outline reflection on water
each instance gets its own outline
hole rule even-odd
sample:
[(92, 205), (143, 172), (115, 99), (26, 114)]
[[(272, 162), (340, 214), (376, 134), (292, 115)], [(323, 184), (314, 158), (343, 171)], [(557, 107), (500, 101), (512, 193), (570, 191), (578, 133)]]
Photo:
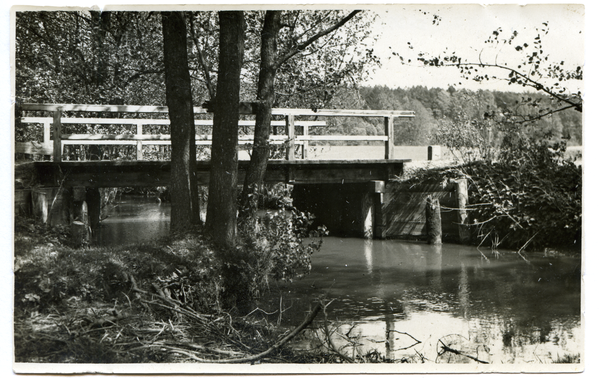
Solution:
[[(582, 354), (583, 337), (580, 318), (580, 258), (528, 254), (529, 265), (514, 253), (506, 251), (498, 258), (484, 259), (476, 248), (447, 244), (438, 246), (391, 240), (384, 241), (327, 237), (319, 253), (313, 254), (311, 275), (292, 283), (274, 284), (271, 293), (259, 306), (268, 312), (290, 307), (282, 316), (282, 324), (292, 326), (300, 324), (311, 303), (320, 297), (333, 301), (325, 310), (330, 321), (331, 341), (346, 353), (376, 351), (390, 359), (418, 362), (459, 363), (473, 363), (478, 360), (495, 363), (548, 363), (567, 355)], [(139, 199), (135, 201), (125, 200), (108, 211), (100, 229), (95, 234), (95, 244), (114, 245), (146, 241), (168, 235), (170, 208), (168, 204), (158, 204), (155, 199)], [(297, 347), (315, 347), (319, 345), (315, 338), (307, 337), (297, 342)], [(459, 351), (462, 355), (450, 352), (444, 347)], [(315, 332), (322, 332), (323, 327), (315, 327)]]
[[(519, 257), (507, 251), (499, 258), (486, 261), (475, 248), (453, 245), (433, 246), (409, 242), (327, 238), (320, 252), (313, 256), (313, 270), (308, 277), (290, 284), (280, 285), (272, 294), (272, 303), (265, 301), (265, 311), (277, 310), (280, 295), (294, 308), (307, 309), (310, 302), (321, 296), (334, 300), (327, 308), (327, 317), (340, 327), (332, 336), (334, 343), (350, 352), (356, 338), (361, 339), (357, 351), (364, 354), (373, 349), (390, 359), (400, 360), (448, 362), (539, 363), (548, 363), (565, 355), (582, 353), (582, 338), (580, 320), (580, 259), (564, 257), (547, 257), (529, 254), (530, 266)], [(283, 321), (290, 325), (299, 324), (305, 314), (285, 312)], [(317, 347), (316, 340), (305, 339), (301, 347)], [(443, 349), (445, 347), (463, 352), (462, 356)], [(413, 347), (416, 339), (421, 342)]]
[(166, 203), (161, 203), (155, 198), (151, 198), (140, 196), (129, 196), (105, 208), (102, 215), (103, 219), (98, 229), (93, 232), (92, 243), (97, 245), (112, 246), (134, 243), (145, 242), (168, 235), (170, 223), (170, 204)]

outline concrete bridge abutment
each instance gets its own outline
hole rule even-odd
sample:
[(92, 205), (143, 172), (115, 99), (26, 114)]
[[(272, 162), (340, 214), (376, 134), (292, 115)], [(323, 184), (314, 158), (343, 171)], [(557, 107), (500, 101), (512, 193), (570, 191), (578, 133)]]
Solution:
[[(62, 225), (71, 227), (76, 240), (83, 242), (88, 241), (91, 236), (91, 231), (97, 228), (100, 222), (101, 202), (101, 196), (98, 188), (82, 187), (47, 187), (43, 188), (35, 188), (30, 190), (30, 201), (31, 213), (35, 219), (52, 226)], [(28, 206), (25, 202), (24, 206)]]

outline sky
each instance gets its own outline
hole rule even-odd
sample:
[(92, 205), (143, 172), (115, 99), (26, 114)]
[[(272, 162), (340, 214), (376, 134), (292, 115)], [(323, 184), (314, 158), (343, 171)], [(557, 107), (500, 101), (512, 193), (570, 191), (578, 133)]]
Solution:
[[(534, 38), (538, 33), (535, 28), (544, 28), (543, 22), (549, 23), (548, 34), (543, 36), (544, 53), (548, 53), (549, 61), (557, 62), (565, 61), (565, 66), (575, 67), (584, 63), (584, 7), (575, 5), (561, 5), (555, 4), (522, 6), (516, 5), (492, 5), (484, 6), (476, 4), (450, 5), (436, 5), (419, 4), (415, 5), (398, 5), (373, 9), (380, 17), (380, 21), (374, 31), (380, 35), (375, 44), (375, 53), (382, 58), (382, 67), (367, 83), (374, 85), (386, 85), (390, 87), (409, 87), (418, 85), (446, 88), (450, 85), (473, 89), (518, 89), (498, 82), (482, 84), (461, 79), (457, 69), (448, 67), (440, 68), (424, 67), (416, 59), (418, 53), (423, 52), (436, 56), (443, 53), (446, 47), (450, 53), (455, 52), (465, 60), (478, 62), (481, 53), (481, 60), (485, 63), (507, 63), (516, 67), (524, 55), (515, 51), (514, 46), (502, 45), (502, 49), (484, 43), (495, 29), (501, 28), (506, 38), (516, 30), (518, 36), (513, 43), (526, 42), (531, 46)], [(392, 51), (400, 54), (406, 60), (412, 58), (411, 64), (402, 64), (398, 58), (391, 55)]]

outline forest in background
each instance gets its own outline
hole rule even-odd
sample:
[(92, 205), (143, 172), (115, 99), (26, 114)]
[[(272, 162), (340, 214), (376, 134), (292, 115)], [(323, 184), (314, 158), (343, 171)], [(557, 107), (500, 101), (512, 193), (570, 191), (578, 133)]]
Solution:
[[(530, 115), (537, 110), (526, 104), (536, 101), (540, 103), (539, 109), (550, 105), (551, 99), (547, 96), (537, 93), (524, 93), (483, 90), (475, 91), (450, 87), (446, 89), (438, 88), (428, 88), (420, 86), (409, 88), (391, 88), (383, 86), (363, 87), (356, 90), (347, 89), (339, 92), (332, 100), (331, 107), (342, 108), (411, 110), (415, 112), (415, 119), (395, 119), (395, 145), (428, 145), (435, 144), (444, 145), (444, 129), (450, 124), (458, 125), (476, 122), (485, 124), (492, 134), (496, 135), (500, 132), (501, 124), (494, 119), (504, 114), (515, 114)], [(573, 109), (568, 109), (524, 125), (518, 131), (537, 140), (565, 141), (569, 147), (582, 145), (582, 113)], [(342, 120), (332, 120), (329, 132), (353, 135), (372, 135), (383, 134), (383, 125), (367, 119), (353, 119), (347, 118)]]

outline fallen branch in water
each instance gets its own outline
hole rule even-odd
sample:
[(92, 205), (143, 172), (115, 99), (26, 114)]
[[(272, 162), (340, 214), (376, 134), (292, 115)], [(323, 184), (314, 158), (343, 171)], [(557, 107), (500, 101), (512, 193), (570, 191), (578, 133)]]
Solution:
[(440, 356), (446, 352), (450, 352), (458, 355), (466, 357), (480, 363), (487, 364), (489, 364), (489, 362), (481, 360), (475, 357), (466, 354), (460, 351), (447, 346), (440, 338), (438, 342), (442, 344), (441, 350), (442, 348), (443, 352), (439, 353), (438, 351), (438, 356)]
[(539, 232), (540, 231), (538, 231), (517, 251), (518, 255), (528, 264), (531, 265), (531, 262), (524, 257), (521, 252), (524, 250), (535, 237)]
[(349, 363), (354, 363), (355, 361), (347, 356), (338, 349), (333, 342), (331, 338), (332, 333), (329, 328), (326, 310), (327, 308), (335, 299), (333, 299), (326, 305), (325, 305), (323, 310), (324, 314), (325, 320), (323, 324), (323, 329), (325, 337), (325, 342), (321, 341), (322, 346), (328, 350), (333, 353), (341, 359)]
[(389, 337), (389, 333), (393, 332), (396, 333), (405, 335), (411, 338), (415, 341), (412, 345), (405, 347), (399, 348), (393, 350), (396, 351), (405, 350), (413, 347), (421, 343), (423, 343), (422, 342), (414, 337), (410, 334), (406, 332), (398, 331), (394, 330), (390, 330), (388, 333), (388, 339)]
[(488, 258), (479, 248), (484, 242), (491, 233), (491, 231), (489, 231), (481, 241), (477, 247), (477, 249), (485, 260), (488, 261), (490, 260)]

